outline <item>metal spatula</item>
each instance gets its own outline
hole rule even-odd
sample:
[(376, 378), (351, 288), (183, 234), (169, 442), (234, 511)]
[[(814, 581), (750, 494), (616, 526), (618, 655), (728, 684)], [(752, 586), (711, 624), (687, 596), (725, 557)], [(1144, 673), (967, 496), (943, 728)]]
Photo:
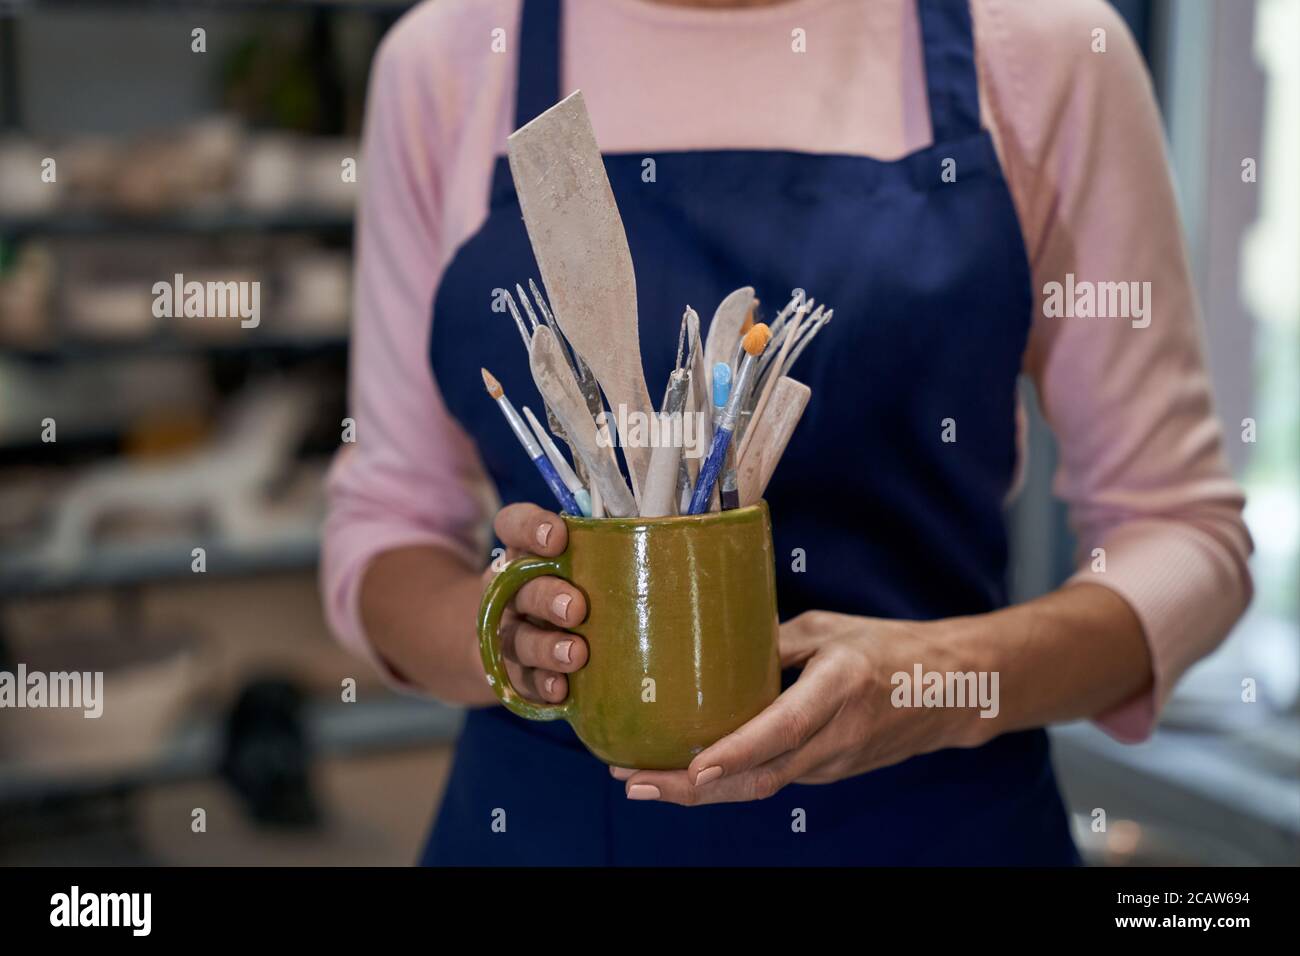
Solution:
[[(646, 424), (653, 413), (643, 373), (639, 343), (635, 277), (626, 236), (580, 90), (546, 111), (508, 137), (508, 157), (527, 231), (557, 323), (571, 346), (590, 366), (607, 398), (617, 424), (626, 428), (625, 414), (639, 413)], [(649, 448), (628, 446), (620, 428), (634, 492), (639, 498), (649, 461)]]

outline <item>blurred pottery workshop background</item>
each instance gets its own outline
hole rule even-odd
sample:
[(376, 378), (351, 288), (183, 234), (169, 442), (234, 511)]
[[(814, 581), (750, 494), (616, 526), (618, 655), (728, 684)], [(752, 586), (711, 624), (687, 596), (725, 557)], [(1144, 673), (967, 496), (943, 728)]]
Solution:
[[(0, 0), (0, 670), (102, 670), (109, 706), (97, 721), (60, 708), (0, 710), (0, 864), (406, 864), (414, 861), (439, 798), (459, 713), (391, 690), (327, 634), (315, 585), (324, 470), (343, 433), (359, 139), (368, 72), (379, 38), (409, 5), (395, 2), (135, 2), (131, 0)], [(1164, 113), (1205, 319), (1206, 342), (1235, 473), (1247, 488), (1258, 592), (1249, 614), (1223, 648), (1188, 675), (1151, 742), (1125, 748), (1084, 723), (1054, 729), (1055, 756), (1085, 859), (1098, 865), (1295, 863), (1300, 842), (1300, 551), (1300, 177), (1266, 176), (1242, 200), (1242, 155), (1274, 168), (1294, 167), (1300, 144), (1300, 3), (1289, 0), (1117, 2), (1148, 57)], [(1069, 574), (1073, 542), (1051, 490), (1052, 437), (1034, 414), (1026, 491), (1011, 510), (1017, 598), (1047, 592)], [(260, 298), (230, 320), (185, 317), (186, 290), (258, 283)], [(1255, 707), (1218, 706), (1240, 689), (1219, 677), (1242, 670), (1259, 675)], [(1236, 441), (1245, 418), (1290, 434), (1294, 440)], [(1110, 819), (1105, 834), (1090, 827), (1099, 791)], [(195, 833), (193, 810), (204, 809), (208, 833)]]

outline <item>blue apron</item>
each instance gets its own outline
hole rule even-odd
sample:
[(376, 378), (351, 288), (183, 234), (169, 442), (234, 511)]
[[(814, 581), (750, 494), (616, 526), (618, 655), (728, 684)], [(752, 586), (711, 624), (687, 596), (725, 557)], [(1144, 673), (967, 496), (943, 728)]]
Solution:
[[(794, 376), (812, 386), (812, 400), (769, 487), (782, 620), (812, 608), (890, 618), (931, 619), (988, 612), (1006, 604), (1007, 541), (1002, 507), (1015, 464), (1015, 389), (1032, 312), (1030, 273), (1018, 221), (989, 133), (980, 127), (970, 14), (963, 0), (918, 0), (934, 144), (897, 161), (785, 151), (721, 150), (604, 155), (635, 263), (642, 350), (648, 383), (663, 383), (672, 368), (682, 307), (693, 303), (705, 318), (729, 290), (751, 283), (765, 304), (782, 304), (796, 286), (834, 307), (836, 316), (795, 366)], [(748, 865), (817, 864), (1065, 864), (1078, 862), (1042, 730), (1007, 734), (980, 748), (944, 750), (827, 786), (792, 785), (767, 801), (693, 808), (632, 801), (563, 722), (529, 723), (498, 707), (469, 712), (424, 861), (428, 864)], [(552, 500), (481, 385), (479, 366), (490, 367), (517, 403), (542, 408), (511, 320), (490, 310), (494, 290), (538, 276), (505, 157), (496, 160), (488, 217), (452, 260), (434, 299), (430, 349), (433, 372), (448, 409), (475, 440), (503, 503)], [(559, 0), (526, 0), (522, 16), (515, 127), (550, 107), (560, 95)], [(656, 160), (655, 182), (641, 181), (646, 156)], [(948, 418), (958, 440), (944, 441)]]

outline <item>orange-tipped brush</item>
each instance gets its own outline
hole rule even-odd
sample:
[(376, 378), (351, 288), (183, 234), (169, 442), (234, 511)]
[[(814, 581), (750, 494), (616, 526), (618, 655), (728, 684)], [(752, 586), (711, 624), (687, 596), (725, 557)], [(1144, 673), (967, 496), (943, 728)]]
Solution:
[(713, 487), (726, 461), (738, 413), (753, 379), (756, 361), (762, 354), (771, 338), (770, 327), (759, 322), (746, 332), (742, 341), (743, 356), (727, 403), (717, 420), (710, 450), (703, 464), (692, 496), (689, 514), (700, 514), (708, 509)]

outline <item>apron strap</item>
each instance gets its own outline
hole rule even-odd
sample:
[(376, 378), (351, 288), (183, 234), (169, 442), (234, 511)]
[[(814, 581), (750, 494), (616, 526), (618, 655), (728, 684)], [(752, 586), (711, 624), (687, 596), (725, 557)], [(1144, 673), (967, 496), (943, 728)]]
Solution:
[(522, 4), (521, 25), (517, 42), (519, 57), (515, 103), (515, 129), (519, 128), (557, 103), (560, 92), (560, 56), (561, 0), (525, 0)]
[(980, 131), (978, 84), (975, 65), (973, 32), (968, 0), (917, 0), (925, 67), (926, 81), (934, 143), (958, 139)]

